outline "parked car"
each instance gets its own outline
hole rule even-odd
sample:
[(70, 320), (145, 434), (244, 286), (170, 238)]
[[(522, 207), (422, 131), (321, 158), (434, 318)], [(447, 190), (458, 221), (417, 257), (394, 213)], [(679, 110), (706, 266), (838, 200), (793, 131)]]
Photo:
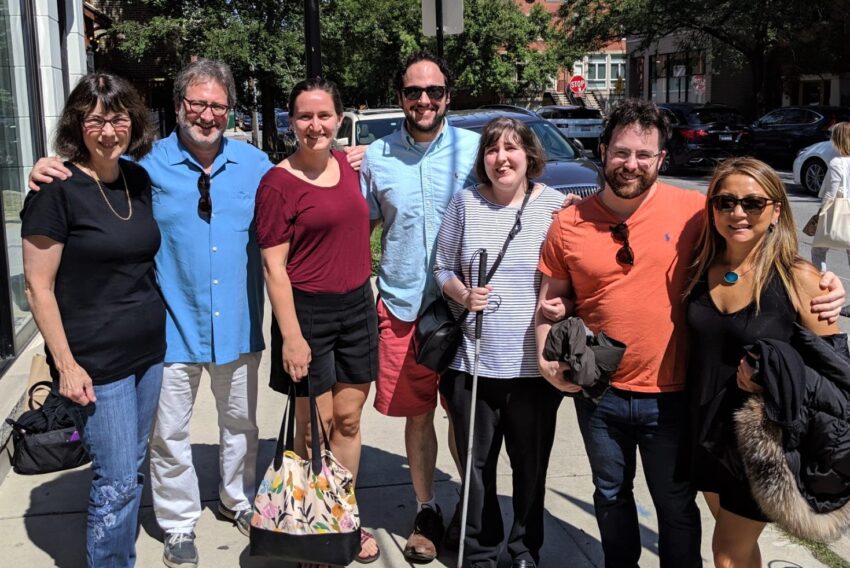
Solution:
[(279, 137), (284, 136), (289, 130), (289, 113), (285, 111), (276, 112), (276, 130)]
[(578, 106), (544, 106), (537, 110), (538, 115), (549, 121), (557, 127), (569, 138), (577, 139), (587, 149), (592, 150), (594, 156), (598, 156), (598, 144), (604, 125), (604, 119), (601, 110)]
[(717, 161), (737, 154), (737, 139), (745, 125), (743, 117), (738, 110), (730, 106), (711, 104), (677, 103), (659, 103), (658, 107), (664, 112), (671, 124), (671, 136), (667, 144), (667, 153), (661, 168), (661, 173), (669, 173), (674, 170), (691, 167), (714, 166)]
[(545, 184), (564, 193), (573, 193), (584, 197), (599, 191), (603, 185), (601, 173), (594, 163), (580, 154), (563, 133), (549, 122), (534, 113), (516, 112), (500, 109), (474, 109), (461, 111), (451, 111), (448, 115), (448, 121), (454, 126), (474, 131), (480, 133), (488, 122), (494, 118), (505, 116), (514, 118), (526, 123), (539, 139), (548, 159), (543, 174), (534, 180)]
[(807, 147), (800, 151), (794, 161), (792, 169), (794, 182), (802, 186), (805, 190), (814, 195), (818, 194), (827, 171), (829, 162), (838, 155), (834, 146), (830, 140), (826, 140)]
[(769, 112), (744, 129), (739, 138), (739, 145), (742, 152), (764, 159), (790, 163), (801, 149), (821, 141), (829, 139), (831, 126), (838, 122), (850, 120), (850, 108), (818, 105), (783, 107)]
[(378, 108), (374, 109), (345, 111), (336, 139), (337, 144), (343, 147), (347, 146), (366, 145), (395, 131), (400, 129), (404, 121), (404, 112), (399, 108)]

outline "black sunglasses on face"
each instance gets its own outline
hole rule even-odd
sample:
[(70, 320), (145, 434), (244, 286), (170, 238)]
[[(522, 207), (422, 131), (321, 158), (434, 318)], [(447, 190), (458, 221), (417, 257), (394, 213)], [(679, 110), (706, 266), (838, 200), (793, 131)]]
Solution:
[(410, 101), (415, 101), (420, 99), (423, 92), (427, 94), (428, 98), (434, 101), (442, 100), (446, 93), (446, 87), (437, 85), (425, 86), (427, 87), (411, 86), (402, 88), (402, 93), (405, 98)]
[(716, 211), (724, 213), (731, 213), (739, 203), (746, 214), (761, 214), (768, 204), (776, 203), (775, 201), (761, 196), (746, 196), (739, 199), (727, 194), (722, 194), (711, 197), (711, 203)]
[(622, 243), (622, 247), (617, 251), (616, 256), (617, 262), (628, 265), (634, 265), (635, 258), (629, 243), (629, 232), (627, 223), (623, 222), (617, 225), (610, 226), (610, 231), (615, 242)]
[(200, 194), (197, 208), (199, 216), (204, 220), (208, 222), (210, 221), (212, 209), (212, 204), (210, 190), (211, 180), (209, 174), (203, 172), (200, 176), (197, 183), (198, 190)]

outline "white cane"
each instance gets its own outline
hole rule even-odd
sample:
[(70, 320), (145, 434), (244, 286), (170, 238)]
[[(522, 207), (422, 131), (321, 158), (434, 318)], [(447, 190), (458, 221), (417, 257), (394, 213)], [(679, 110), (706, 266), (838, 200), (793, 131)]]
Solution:
[[(462, 568), (463, 564), (464, 543), (466, 534), (467, 517), (468, 513), (469, 487), (471, 471), (476, 405), (479, 361), (480, 361), (480, 345), (483, 317), (483, 310), (477, 312), (475, 317), (474, 354), (473, 372), (471, 390), (470, 414), (468, 427), (469, 431), (468, 436), (467, 451), (463, 485), (462, 508), (461, 529), (457, 563), (457, 568)], [(481, 248), (480, 255), (478, 277), (478, 286), (482, 285), (486, 278), (487, 251)]]

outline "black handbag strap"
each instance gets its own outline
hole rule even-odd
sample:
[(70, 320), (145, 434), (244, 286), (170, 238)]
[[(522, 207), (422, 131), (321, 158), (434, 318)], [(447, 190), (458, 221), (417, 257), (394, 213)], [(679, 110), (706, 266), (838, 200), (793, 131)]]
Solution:
[[(294, 382), (292, 383), (289, 390), (275, 451), (274, 468), (278, 469), (282, 466), (283, 452), (294, 450), (295, 410), (296, 395)], [(309, 395), (311, 419), (311, 468), (314, 474), (318, 475), (322, 469), (321, 445), (323, 441), (326, 448), (330, 449), (329, 439), (324, 424), (321, 419), (314, 395)], [(322, 438), (319, 438), (319, 430), (321, 430)]]
[[(486, 285), (492, 278), (503, 259), (509, 245), (521, 229), (521, 217), (533, 191), (534, 183), (529, 181), (521, 206), (516, 216), (515, 221), (505, 240), (499, 253), (488, 272), (484, 282), (478, 282), (476, 286), (480, 287)], [(458, 317), (457, 321), (464, 321), (469, 313), (469, 309), (465, 309)], [(470, 274), (472, 274), (472, 259), (470, 259)]]

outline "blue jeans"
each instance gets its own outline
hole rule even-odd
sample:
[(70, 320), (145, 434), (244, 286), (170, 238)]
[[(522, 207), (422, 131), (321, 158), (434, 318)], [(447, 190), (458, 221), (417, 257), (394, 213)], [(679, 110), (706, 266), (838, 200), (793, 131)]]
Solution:
[(89, 498), (86, 545), (88, 566), (92, 568), (108, 567), (115, 568), (131, 567), (135, 565), (135, 543), (138, 524), (138, 514), (145, 475), (141, 470), (147, 451), (149, 437), (158, 404), (163, 368), (162, 363), (158, 363), (129, 376), (106, 384), (94, 386), (96, 402), (83, 407), (69, 402), (71, 413), (81, 434), (82, 441), (91, 457), (93, 476)]
[(610, 388), (597, 405), (585, 399), (575, 399), (578, 422), (591, 466), (594, 487), (594, 504), (607, 568), (637, 568), (641, 550), (639, 523), (633, 492), (633, 485), (636, 469), (636, 451), (640, 451), (645, 477), (658, 517), (658, 546), (661, 568), (688, 568), (702, 566), (700, 550), (701, 536), (700, 516), (695, 500), (696, 493), (687, 481), (676, 479), (675, 472), (681, 444), (686, 443), (685, 432), (688, 405), (684, 393), (644, 394)]

